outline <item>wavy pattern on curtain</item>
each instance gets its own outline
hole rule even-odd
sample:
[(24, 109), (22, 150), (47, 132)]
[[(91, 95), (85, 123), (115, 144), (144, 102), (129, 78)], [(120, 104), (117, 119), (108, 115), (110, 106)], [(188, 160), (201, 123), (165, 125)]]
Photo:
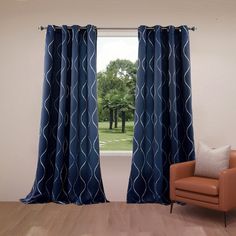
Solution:
[(133, 146), (133, 151), (131, 171), (127, 196), (127, 202), (132, 203), (144, 203), (153, 202), (166, 204), (169, 203), (169, 168), (171, 164), (191, 160), (195, 158), (193, 135), (192, 119), (191, 96), (191, 87), (189, 47), (189, 33), (186, 25), (176, 28), (172, 26), (167, 27), (167, 29), (160, 26), (155, 26), (153, 30), (145, 26), (140, 26), (138, 31), (139, 35), (139, 63), (136, 88), (136, 103)]
[(59, 29), (49, 25), (47, 29), (46, 39), (45, 60), (45, 75), (44, 79), (42, 108), (38, 163), (35, 181), (32, 189), (26, 198), (21, 201), (25, 203), (41, 203), (48, 202), (84, 204), (98, 203), (106, 201), (101, 177), (99, 155), (98, 125), (97, 110), (96, 59), (96, 40), (97, 36), (95, 27), (90, 25), (84, 28), (75, 25), (68, 29), (67, 25)]

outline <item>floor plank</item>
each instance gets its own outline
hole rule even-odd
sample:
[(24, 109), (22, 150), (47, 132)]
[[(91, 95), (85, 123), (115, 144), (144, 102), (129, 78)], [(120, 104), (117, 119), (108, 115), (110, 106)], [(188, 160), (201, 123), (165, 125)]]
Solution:
[(187, 236), (232, 236), (236, 235), (236, 210), (229, 213), (227, 229), (223, 225), (223, 214), (219, 212), (198, 207), (187, 205), (183, 206), (175, 204), (172, 215), (169, 212), (169, 207), (157, 204), (128, 204), (120, 202), (113, 202), (109, 203), (84, 206), (70, 205), (61, 205), (52, 203), (48, 204), (41, 204), (27, 205), (17, 202), (0, 202), (0, 235), (9, 236), (22, 235), (27, 236), (54, 235), (58, 236), (62, 235), (101, 236), (113, 235), (122, 236)]

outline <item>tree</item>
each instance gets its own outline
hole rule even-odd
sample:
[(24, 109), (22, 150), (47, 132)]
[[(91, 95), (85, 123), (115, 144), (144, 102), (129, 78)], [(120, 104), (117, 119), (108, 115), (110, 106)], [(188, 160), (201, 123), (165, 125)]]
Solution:
[(133, 112), (134, 108), (133, 103), (133, 99), (131, 95), (127, 93), (122, 93), (124, 94), (120, 94), (119, 103), (118, 102), (117, 106), (121, 113), (122, 125), (122, 133), (126, 132), (125, 131), (126, 117), (126, 113), (129, 111)]
[(104, 109), (108, 109), (109, 111), (109, 129), (112, 129), (113, 127), (113, 110), (114, 110), (112, 102), (112, 96), (110, 93), (106, 95), (103, 99), (102, 105)]
[(118, 59), (110, 62), (106, 69), (106, 71), (98, 73), (98, 95), (102, 105), (103, 110), (99, 110), (99, 120), (106, 120), (105, 116), (105, 112), (109, 110), (109, 128), (112, 129), (113, 127), (113, 123), (115, 120), (115, 129), (118, 125), (118, 121), (119, 113), (121, 113), (122, 127), (122, 132), (125, 132), (125, 125), (126, 117), (133, 117), (134, 99), (135, 90), (136, 76), (137, 69), (136, 64), (128, 60), (122, 60)]

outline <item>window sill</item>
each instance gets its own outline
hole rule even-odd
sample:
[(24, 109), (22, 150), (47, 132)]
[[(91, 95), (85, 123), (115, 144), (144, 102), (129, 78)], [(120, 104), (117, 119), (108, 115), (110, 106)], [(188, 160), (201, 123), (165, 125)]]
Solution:
[(131, 159), (132, 155), (132, 151), (100, 151), (100, 155), (101, 159), (103, 157), (130, 157)]

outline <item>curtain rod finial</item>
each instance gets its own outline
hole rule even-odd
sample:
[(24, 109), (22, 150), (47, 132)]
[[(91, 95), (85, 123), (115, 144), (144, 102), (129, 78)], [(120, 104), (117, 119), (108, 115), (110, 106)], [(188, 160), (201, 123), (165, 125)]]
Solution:
[(196, 31), (197, 29), (198, 28), (194, 26), (190, 29), (192, 29), (192, 31)]
[(39, 26), (38, 29), (38, 30), (42, 30), (40, 31), (44, 30), (44, 27), (43, 26)]

